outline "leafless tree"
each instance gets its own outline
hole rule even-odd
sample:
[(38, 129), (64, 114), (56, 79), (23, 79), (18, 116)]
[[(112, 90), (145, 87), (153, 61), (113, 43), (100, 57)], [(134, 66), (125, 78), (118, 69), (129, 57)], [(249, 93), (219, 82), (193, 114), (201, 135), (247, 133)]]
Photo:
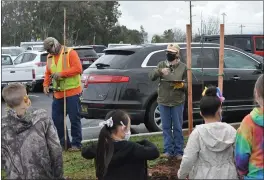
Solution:
[(219, 34), (220, 30), (220, 22), (219, 18), (213, 17), (209, 17), (207, 20), (202, 22), (202, 30), (198, 30), (202, 32), (202, 34), (207, 35), (214, 35)]
[(186, 39), (186, 33), (180, 29), (179, 28), (175, 28), (173, 31), (174, 37), (174, 41), (177, 42), (184, 42)]

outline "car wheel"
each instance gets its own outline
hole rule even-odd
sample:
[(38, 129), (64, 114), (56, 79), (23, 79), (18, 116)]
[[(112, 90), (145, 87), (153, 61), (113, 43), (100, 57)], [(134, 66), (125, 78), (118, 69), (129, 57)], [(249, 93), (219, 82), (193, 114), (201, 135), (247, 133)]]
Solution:
[(145, 125), (150, 132), (153, 132), (162, 131), (162, 124), (161, 120), (160, 111), (158, 105), (156, 101), (153, 101), (149, 109), (147, 121), (146, 120)]
[(32, 90), (34, 92), (43, 92), (43, 87), (42, 83), (37, 83)]

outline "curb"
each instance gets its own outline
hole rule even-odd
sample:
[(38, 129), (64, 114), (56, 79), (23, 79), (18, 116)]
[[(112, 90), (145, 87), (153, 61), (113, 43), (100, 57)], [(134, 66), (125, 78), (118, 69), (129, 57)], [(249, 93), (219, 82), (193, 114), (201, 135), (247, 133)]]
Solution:
[[(144, 133), (131, 135), (131, 137), (146, 137), (156, 135), (162, 135), (162, 132), (154, 132), (150, 133)], [(94, 142), (98, 140), (97, 138), (95, 139), (83, 140), (82, 143), (93, 142)], [(240, 122), (238, 123), (230, 123), (231, 127), (232, 126), (236, 129), (239, 127), (240, 123)], [(183, 129), (183, 134), (184, 136), (188, 136), (189, 135), (188, 133), (188, 129)]]

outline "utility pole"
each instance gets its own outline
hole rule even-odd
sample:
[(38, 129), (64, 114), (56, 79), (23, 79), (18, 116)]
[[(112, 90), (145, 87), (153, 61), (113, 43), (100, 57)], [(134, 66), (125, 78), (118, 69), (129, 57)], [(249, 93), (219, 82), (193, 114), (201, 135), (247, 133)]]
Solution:
[(203, 20), (202, 11), (201, 14), (201, 19), (200, 30), (200, 34), (202, 38), (203, 32)]
[(226, 14), (224, 13), (220, 14), (223, 16), (223, 24), (225, 24), (225, 18)]
[(191, 31), (190, 35), (191, 37), (190, 38), (192, 43), (192, 3), (190, 0), (189, 4), (190, 8), (189, 6), (190, 10), (190, 21)]
[(246, 27), (241, 24), (239, 27), (241, 28), (241, 33), (242, 35), (242, 31), (243, 27)]
[[(225, 16), (226, 16), (225, 12), (221, 14), (223, 17), (223, 23), (225, 26)], [(224, 33), (225, 33), (225, 32), (224, 31)]]

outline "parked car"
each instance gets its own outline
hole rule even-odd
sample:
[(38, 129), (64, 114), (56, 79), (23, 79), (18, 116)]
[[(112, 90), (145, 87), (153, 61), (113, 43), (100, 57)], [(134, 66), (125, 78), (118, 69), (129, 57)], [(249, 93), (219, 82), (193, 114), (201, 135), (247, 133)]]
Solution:
[(1, 85), (1, 89), (2, 89), (6, 86), (13, 83), (20, 83), (26, 86), (27, 92), (27, 93), (32, 89), (33, 89), (36, 83), (35, 78), (35, 69), (34, 69), (30, 67), (9, 67), (4, 67), (6, 68), (2, 68), (2, 74)]
[[(160, 115), (156, 100), (157, 96), (158, 81), (153, 82), (149, 79), (148, 75), (157, 65), (161, 61), (166, 59), (165, 49), (167, 45), (160, 45), (146, 45), (122, 47), (105, 50), (105, 55), (96, 60), (90, 67), (83, 72), (82, 79), (83, 91), (81, 105), (81, 115), (86, 118), (99, 119), (103, 119), (108, 112), (114, 109), (122, 109), (126, 111), (130, 114), (132, 124), (137, 124), (144, 123), (149, 131), (157, 131), (161, 130), (161, 122)], [(254, 106), (253, 99), (253, 92), (254, 84), (259, 75), (263, 72), (263, 62), (256, 59), (252, 56), (238, 48), (226, 45), (224, 52), (224, 60), (225, 62), (223, 87), (226, 100), (223, 105), (224, 115), (224, 121), (230, 122), (233, 121), (232, 115), (244, 115), (250, 111)], [(194, 125), (203, 122), (199, 112), (199, 103), (204, 86), (209, 85), (218, 85), (219, 44), (206, 43), (202, 44), (198, 43), (192, 43), (193, 93), (193, 107)], [(186, 63), (186, 43), (179, 43), (181, 50), (180, 56), (183, 63)], [(184, 127), (187, 127), (187, 114), (185, 105), (184, 118)]]
[[(264, 37), (262, 33), (262, 35), (252, 34), (237, 34), (235, 35), (225, 35), (224, 41), (226, 45), (229, 45), (237, 47), (247, 52), (258, 55), (264, 56)], [(194, 42), (204, 42), (219, 43), (220, 36), (218, 35), (204, 35), (202, 39), (201, 36), (196, 37), (194, 40)]]
[(70, 47), (72, 48), (77, 52), (81, 61), (81, 62), (83, 69), (84, 70), (88, 68), (93, 62), (99, 58), (97, 54), (96, 53), (96, 52), (92, 46), (76, 46), (74, 47)]
[(103, 52), (107, 47), (103, 45), (92, 45), (93, 48), (96, 52), (98, 56), (99, 57), (103, 55), (105, 53)]
[(14, 63), (15, 67), (22, 68), (29, 68), (29, 67), (35, 70), (35, 78), (36, 84), (32, 90), (34, 91), (38, 90), (42, 90), (43, 86), (42, 86), (44, 79), (44, 73), (45, 75), (47, 57), (48, 53), (47, 52), (31, 51), (25, 51), (17, 57), (14, 61)]
[(1, 62), (2, 68), (11, 67), (13, 67), (13, 61), (11, 56), (7, 54), (1, 54)]
[(36, 41), (38, 42), (22, 42), (20, 43), (20, 47), (24, 49), (25, 50), (27, 50), (28, 47), (35, 46), (42, 46), (45, 44), (41, 41)]
[(35, 45), (27, 47), (27, 51), (46, 51), (44, 49), (44, 45)]
[(13, 46), (11, 47), (2, 47), (2, 54), (9, 54), (11, 57), (13, 61), (17, 56), (23, 52), (24, 52), (24, 49), (20, 47)]

